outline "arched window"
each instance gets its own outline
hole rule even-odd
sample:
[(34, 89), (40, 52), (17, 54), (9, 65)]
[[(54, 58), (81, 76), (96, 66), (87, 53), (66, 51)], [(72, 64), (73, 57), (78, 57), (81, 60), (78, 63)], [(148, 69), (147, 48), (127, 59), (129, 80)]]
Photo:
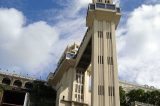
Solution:
[(3, 78), (2, 83), (3, 84), (10, 85), (11, 81), (9, 78)]
[(25, 88), (30, 89), (34, 88), (33, 87), (33, 84), (30, 82), (26, 82), (25, 84)]
[(14, 86), (21, 87), (22, 86), (22, 82), (19, 80), (15, 80), (13, 84)]

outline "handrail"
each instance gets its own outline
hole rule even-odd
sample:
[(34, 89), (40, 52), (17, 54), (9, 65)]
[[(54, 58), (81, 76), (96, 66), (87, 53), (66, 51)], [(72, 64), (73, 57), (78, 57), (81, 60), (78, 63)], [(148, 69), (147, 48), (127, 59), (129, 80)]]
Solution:
[(117, 8), (115, 4), (111, 4), (101, 3), (92, 3), (90, 4), (89, 5), (88, 10), (94, 10), (98, 8), (106, 9), (115, 10), (118, 12), (120, 12), (120, 8), (118, 6)]

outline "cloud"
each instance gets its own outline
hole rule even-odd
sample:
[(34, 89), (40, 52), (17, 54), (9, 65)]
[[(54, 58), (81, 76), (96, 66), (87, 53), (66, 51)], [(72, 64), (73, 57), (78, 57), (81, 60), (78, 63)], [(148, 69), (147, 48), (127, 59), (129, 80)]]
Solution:
[(149, 4), (155, 4), (160, 3), (160, 1), (158, 0), (145, 0), (144, 3)]
[(10, 69), (16, 69), (20, 70), (24, 73), (28, 72), (31, 73), (37, 73), (43, 70), (43, 68), (47, 66), (52, 60), (51, 60), (53, 56), (50, 54), (54, 51), (53, 47), (57, 44), (55, 44), (59, 38), (58, 37), (58, 32), (57, 32), (55, 27), (53, 27), (49, 26), (46, 22), (41, 21), (32, 23), (28, 25), (26, 25), (25, 21), (25, 17), (21, 12), (17, 10), (12, 8), (13, 9), (0, 8), (0, 57), (1, 57), (0, 62), (0, 67), (7, 67)]
[[(85, 8), (87, 11), (87, 6), (90, 1), (91, 3), (91, 0), (74, 0), (68, 1), (70, 0), (64, 0), (68, 3), (62, 4), (65, 2), (63, 1), (56, 2), (62, 6), (62, 8), (57, 10), (54, 7), (53, 9), (44, 11), (44, 16), (46, 16), (49, 20), (50, 24), (54, 22), (55, 23), (51, 26), (46, 23), (47, 22), (41, 21), (32, 23), (28, 25), (26, 24), (26, 20), (28, 20), (23, 14), (23, 13), (15, 9), (11, 9), (1, 8), (0, 11), (0, 16), (3, 16), (0, 20), (0, 45), (1, 43), (0, 50), (0, 56), (2, 57), (0, 61), (0, 66), (1, 68), (10, 69), (16, 70), (16, 72), (27, 73), (31, 74), (32, 73), (38, 73), (42, 75), (45, 74), (45, 78), (47, 73), (50, 71), (54, 71), (56, 67), (56, 63), (58, 62), (59, 58), (68, 44), (71, 44), (75, 42), (79, 44), (84, 35), (86, 29), (85, 24), (85, 18), (86, 14), (81, 14), (80, 11)], [(51, 17), (53, 18), (48, 18)]]
[[(86, 28), (85, 20), (88, 3), (92, 2), (91, 1), (91, 0), (61, 0), (57, 2), (60, 6), (61, 4), (61, 9), (56, 10), (55, 8), (45, 11), (44, 12), (45, 15), (43, 16), (47, 16), (47, 17), (50, 22), (54, 22), (54, 26), (56, 26), (57, 31), (58, 29), (60, 39), (59, 39), (57, 43), (59, 46), (54, 48), (60, 48), (56, 51), (59, 52), (55, 55), (57, 55), (56, 63), (63, 52), (64, 50), (67, 46), (69, 43), (69, 45), (74, 43), (75, 42), (79, 44), (80, 44), (81, 41), (85, 33), (87, 26)], [(81, 11), (84, 10), (84, 11), (82, 14)], [(50, 18), (51, 17), (53, 18)]]
[(119, 70), (119, 75), (121, 79), (139, 83), (140, 84), (144, 84), (153, 85), (157, 87), (160, 87), (160, 54), (159, 56), (160, 50), (160, 46), (159, 48), (160, 42), (160, 20), (159, 22), (160, 16), (160, 5), (142, 5), (142, 6), (136, 9), (132, 12), (131, 12), (126, 24), (122, 27), (122, 26), (118, 29), (117, 34), (118, 50), (118, 54), (119, 60), (118, 58)]

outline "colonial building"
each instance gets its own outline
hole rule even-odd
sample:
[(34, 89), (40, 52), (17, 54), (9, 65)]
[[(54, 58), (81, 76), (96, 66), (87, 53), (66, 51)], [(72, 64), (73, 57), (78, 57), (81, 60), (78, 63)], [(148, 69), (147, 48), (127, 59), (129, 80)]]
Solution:
[[(92, 0), (92, 3), (89, 4), (87, 13), (86, 22), (87, 30), (83, 39), (80, 46), (76, 44), (67, 47), (60, 59), (57, 65), (57, 67), (54, 73), (50, 73), (48, 77), (48, 83), (54, 87), (57, 91), (56, 106), (120, 106), (119, 90), (119, 86), (122, 86), (126, 92), (135, 89), (139, 89), (141, 88), (145, 90), (155, 90), (155, 88), (153, 87), (138, 85), (121, 81), (119, 81), (118, 77), (117, 64), (116, 41), (116, 36), (115, 31), (118, 25), (121, 15), (120, 8), (113, 4), (113, 0)], [(29, 98), (26, 92), (27, 89), (31, 89), (33, 87), (32, 82), (34, 79), (23, 77), (13, 74), (14, 75), (4, 74), (0, 74), (0, 81), (2, 92), (0, 89), (0, 105), (5, 106), (28, 106), (28, 102), (27, 98)], [(138, 103), (140, 102), (135, 102), (131, 104), (134, 106), (145, 106), (148, 104)], [(10, 87), (6, 89), (6, 85)]]
[(132, 106), (157, 106), (155, 105), (154, 105), (143, 103), (135, 101), (136, 102), (132, 102), (131, 105)]
[[(112, 0), (92, 0), (92, 2), (88, 8), (86, 20), (86, 25), (88, 28), (79, 49), (78, 49), (76, 44), (70, 47), (71, 49), (63, 55), (54, 74), (49, 74), (49, 82), (56, 86), (57, 92), (57, 106), (85, 106), (89, 105), (96, 106), (120, 106), (119, 95), (119, 87), (117, 67), (116, 46), (115, 31), (118, 25), (121, 16), (120, 9), (114, 4)], [(91, 85), (91, 93), (88, 87), (88, 85)], [(67, 59), (69, 55), (72, 58)], [(91, 75), (91, 84), (89, 81)]]
[(140, 85), (135, 83), (132, 83), (124, 81), (119, 81), (119, 85), (122, 86), (123, 89), (127, 92), (128, 92), (132, 90), (143, 89), (145, 91), (149, 91), (160, 90), (158, 89), (153, 86), (144, 85)]
[[(92, 74), (91, 65), (89, 66), (85, 72), (78, 71), (80, 72), (78, 73), (74, 71), (74, 67), (76, 62), (76, 57), (78, 50), (78, 48), (79, 46), (75, 44), (72, 45), (67, 47), (61, 58), (58, 63), (58, 66), (55, 72), (54, 73), (50, 73), (48, 77), (48, 81), (57, 91), (57, 95), (56, 106), (92, 106), (91, 103), (91, 76)], [(131, 83), (124, 81), (119, 81), (119, 86), (123, 86), (121, 87), (127, 92), (128, 92), (134, 89), (142, 89), (146, 91), (159, 90), (152, 86), (135, 84), (136, 83)], [(137, 102), (134, 103), (132, 103), (132, 106), (142, 106), (145, 104)], [(139, 103), (139, 105), (137, 104)]]
[(27, 77), (25, 77), (15, 74), (4, 73), (0, 73), (0, 106), (29, 106), (27, 105), (28, 103), (29, 97), (27, 91), (33, 87), (32, 83), (35, 79)]

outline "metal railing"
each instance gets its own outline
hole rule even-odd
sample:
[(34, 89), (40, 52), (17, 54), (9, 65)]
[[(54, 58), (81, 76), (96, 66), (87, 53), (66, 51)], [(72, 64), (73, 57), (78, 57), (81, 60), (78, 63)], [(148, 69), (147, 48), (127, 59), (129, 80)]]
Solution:
[[(2, 70), (0, 67), (0, 74), (3, 75), (9, 76), (12, 77), (22, 78), (30, 80), (35, 80), (35, 78), (33, 77), (28, 76), (28, 74), (25, 76), (21, 74), (16, 74), (16, 72), (15, 71), (11, 72), (10, 72), (7, 70)], [(6, 71), (6, 72), (5, 73), (5, 71)]]
[(96, 8), (103, 9), (116, 10), (118, 12), (120, 12), (120, 8), (118, 8), (114, 5), (116, 4), (112, 4), (100, 3), (96, 3), (94, 4), (89, 4), (89, 8), (87, 9), (91, 10), (95, 10)]

